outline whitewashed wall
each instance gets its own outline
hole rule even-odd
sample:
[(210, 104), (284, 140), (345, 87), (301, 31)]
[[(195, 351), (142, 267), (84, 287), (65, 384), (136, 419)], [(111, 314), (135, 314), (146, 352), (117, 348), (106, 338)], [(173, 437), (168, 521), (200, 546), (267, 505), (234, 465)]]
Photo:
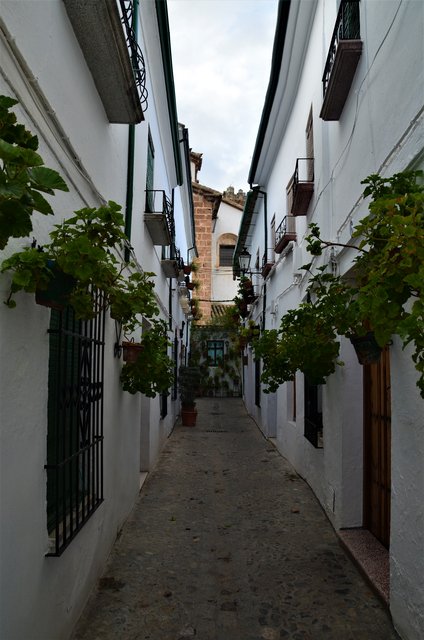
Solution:
[[(310, 221), (318, 222), (324, 238), (344, 242), (350, 240), (350, 227), (367, 213), (367, 203), (360, 198), (364, 187), (359, 182), (371, 173), (392, 174), (410, 167), (422, 169), (424, 144), (423, 108), (424, 4), (412, 1), (361, 0), (360, 5), (363, 51), (343, 113), (338, 123), (319, 120), (322, 98), (321, 79), (337, 12), (336, 4), (319, 0), (308, 37), (303, 67), (297, 84), (293, 79), (286, 86), (296, 86), (296, 96), (275, 156), (264, 146), (263, 165), (259, 165), (260, 186), (268, 195), (268, 225), (275, 214), (276, 227), (286, 213), (285, 187), (294, 171), (296, 158), (306, 156), (305, 129), (309, 111), (312, 105), (314, 128), (315, 190), (307, 217), (296, 218), (297, 242), (292, 252), (276, 257), (276, 264), (267, 280), (265, 327), (276, 328), (287, 309), (294, 308), (305, 296), (305, 281), (294, 284), (294, 277), (311, 258), (306, 252), (304, 238)], [(290, 415), (292, 383), (283, 384), (272, 401), (262, 393), (260, 409), (254, 403), (253, 360), (245, 374), (245, 400), (249, 411), (260, 424), (265, 434), (275, 436), (279, 448), (311, 486), (336, 528), (362, 526), (363, 427), (362, 372), (349, 341), (341, 340), (341, 357), (345, 365), (329, 378), (323, 392), (324, 449), (314, 449), (303, 435), (303, 375), (297, 375), (297, 421)], [(417, 640), (424, 636), (424, 515), (423, 511), (424, 493), (424, 406), (415, 385), (416, 373), (410, 358), (395, 339), (391, 348), (392, 448), (391, 596), (390, 605), (395, 624), (404, 639)], [(264, 251), (263, 202), (258, 199), (259, 213), (250, 248), (252, 256)], [(339, 272), (344, 273), (351, 267), (353, 254), (343, 251), (338, 256)], [(261, 298), (253, 309), (252, 318), (259, 317), (262, 306)], [(315, 265), (329, 259), (325, 254)]]
[(212, 300), (232, 300), (237, 294), (238, 283), (233, 278), (233, 274), (232, 267), (219, 267), (219, 248), (220, 240), (224, 234), (232, 234), (235, 238), (236, 243), (242, 214), (241, 210), (225, 202), (221, 202), (219, 208), (212, 236)]
[[(158, 398), (151, 400), (123, 392), (118, 381), (123, 361), (114, 357), (115, 327), (111, 320), (106, 321), (104, 393), (104, 501), (59, 559), (45, 557), (49, 544), (46, 522), (46, 455), (49, 310), (36, 305), (32, 295), (18, 294), (16, 310), (10, 310), (0, 303), (0, 500), (2, 511), (0, 543), (1, 570), (0, 617), (0, 636), (8, 640), (39, 640), (68, 638), (116, 537), (138, 494), (140, 469), (151, 468), (177, 417), (179, 403), (168, 401), (168, 416), (160, 420)], [(127, 168), (128, 126), (109, 123), (61, 1), (37, 2), (3, 0), (0, 9), (0, 17), (11, 37), (13, 48), (0, 36), (0, 93), (18, 98), (21, 104), (15, 108), (19, 121), (40, 137), (39, 151), (47, 166), (57, 169), (69, 185), (70, 193), (59, 192), (51, 200), (56, 216), (33, 215), (34, 235), (40, 244), (46, 241), (52, 225), (82, 206), (98, 206), (102, 199), (112, 199), (125, 206)], [(145, 121), (136, 127), (136, 154), (132, 243), (143, 269), (156, 272), (155, 282), (163, 317), (167, 317), (169, 282), (161, 273), (160, 247), (153, 247), (143, 221), (147, 149), (147, 132), (150, 125), (156, 153), (155, 188), (164, 189), (170, 197), (176, 184), (168, 130), (162, 127), (168, 116), (166, 103), (154, 93), (160, 88), (161, 75), (153, 85), (149, 78), (149, 107)], [(39, 107), (39, 95), (44, 96), (69, 139), (81, 164), (77, 166), (57, 132), (53, 119)], [(157, 51), (146, 52), (146, 43), (142, 41), (140, 46), (146, 54), (147, 74), (159, 73)], [(174, 290), (172, 329), (180, 327), (184, 317)], [(1, 260), (28, 243), (26, 239), (11, 240), (0, 256)], [(5, 275), (0, 277), (0, 300), (7, 298), (9, 278)], [(179, 198), (176, 212), (177, 224), (186, 216)], [(19, 53), (28, 67), (26, 76), (15, 58)], [(145, 30), (154, 16), (150, 13), (143, 16)]]

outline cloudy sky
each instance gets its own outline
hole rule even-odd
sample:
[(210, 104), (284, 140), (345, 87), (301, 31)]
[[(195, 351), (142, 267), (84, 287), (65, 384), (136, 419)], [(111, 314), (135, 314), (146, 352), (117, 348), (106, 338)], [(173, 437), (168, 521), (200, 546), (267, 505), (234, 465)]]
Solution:
[(196, 152), (203, 153), (203, 163), (199, 178), (202, 184), (221, 191), (231, 185), (236, 189), (248, 190), (247, 179), (269, 78), (277, 11), (277, 0), (168, 0), (168, 5), (177, 107), (179, 120), (188, 128), (191, 149)]

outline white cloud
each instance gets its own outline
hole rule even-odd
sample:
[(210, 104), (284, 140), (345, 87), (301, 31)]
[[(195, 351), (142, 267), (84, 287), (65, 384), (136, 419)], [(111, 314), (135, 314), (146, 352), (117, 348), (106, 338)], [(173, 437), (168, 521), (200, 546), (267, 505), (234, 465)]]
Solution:
[(168, 5), (178, 116), (189, 130), (190, 144), (193, 150), (203, 154), (203, 164), (199, 178), (202, 183), (218, 190), (223, 190), (231, 184), (236, 190), (248, 188), (247, 179), (268, 83), (277, 11), (277, 0), (168, 0)]

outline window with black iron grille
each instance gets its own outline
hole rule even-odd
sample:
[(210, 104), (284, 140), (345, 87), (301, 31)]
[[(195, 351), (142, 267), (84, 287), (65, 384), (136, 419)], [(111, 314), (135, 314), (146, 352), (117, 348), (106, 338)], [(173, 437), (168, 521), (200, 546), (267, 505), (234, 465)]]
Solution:
[(223, 361), (224, 357), (224, 340), (207, 340), (207, 348), (208, 366), (218, 366)]
[(322, 389), (321, 385), (311, 384), (305, 376), (304, 383), (304, 436), (315, 448), (323, 448), (323, 431), (322, 408)]
[(104, 360), (104, 311), (92, 321), (77, 320), (71, 307), (66, 307), (64, 311), (52, 310), (49, 332), (48, 422), (47, 443), (47, 523), (52, 545), (49, 556), (57, 556), (61, 554), (103, 500), (103, 382)]
[(255, 363), (254, 373), (255, 379), (255, 405), (259, 407), (261, 406), (261, 360), (256, 358)]
[(175, 335), (173, 345), (173, 360), (174, 376), (173, 381), (172, 394), (171, 399), (175, 401), (178, 397), (178, 362), (179, 344), (178, 337)]
[(219, 247), (219, 267), (232, 267), (233, 263), (233, 258), (235, 247), (234, 245), (227, 245), (221, 244)]

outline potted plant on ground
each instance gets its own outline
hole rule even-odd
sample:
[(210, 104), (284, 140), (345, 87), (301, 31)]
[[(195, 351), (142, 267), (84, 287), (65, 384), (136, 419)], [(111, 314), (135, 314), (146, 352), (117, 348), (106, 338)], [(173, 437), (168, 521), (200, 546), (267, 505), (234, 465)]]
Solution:
[(183, 426), (195, 426), (197, 417), (197, 414), (195, 398), (197, 397), (200, 377), (200, 371), (198, 366), (181, 366), (179, 370), (179, 390), (181, 402), (181, 416)]

